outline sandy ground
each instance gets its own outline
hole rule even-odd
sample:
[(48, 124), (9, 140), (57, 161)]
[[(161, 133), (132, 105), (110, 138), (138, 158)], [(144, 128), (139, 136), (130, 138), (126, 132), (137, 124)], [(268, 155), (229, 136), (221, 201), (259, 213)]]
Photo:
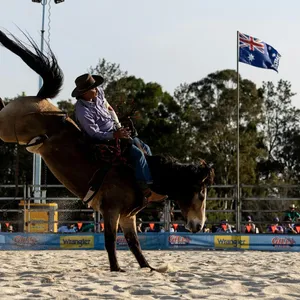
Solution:
[(123, 299), (233, 299), (300, 299), (300, 253), (250, 252), (200, 251), (143, 251), (152, 267), (165, 268), (165, 273), (153, 272), (139, 268), (132, 254), (128, 251), (119, 251), (118, 256), (121, 267), (125, 269), (127, 273), (110, 273), (106, 251), (94, 251), (60, 250), (58, 251), (0, 251), (1, 262), (0, 271), (0, 299)]

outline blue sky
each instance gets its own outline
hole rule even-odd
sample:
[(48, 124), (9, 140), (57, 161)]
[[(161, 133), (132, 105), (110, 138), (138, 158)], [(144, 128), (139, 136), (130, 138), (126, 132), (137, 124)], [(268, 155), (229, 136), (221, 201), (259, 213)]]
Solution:
[[(275, 83), (280, 79), (291, 81), (294, 92), (298, 93), (293, 100), (293, 104), (300, 108), (300, 85), (298, 81), (300, 42), (298, 38), (300, 25), (300, 0), (283, 1), (279, 0), (256, 0), (248, 1), (232, 0), (228, 1), (218, 0), (191, 0), (187, 1), (179, 0), (109, 0), (69, 0), (57, 5), (51, 0), (51, 31), (50, 44), (65, 75), (64, 88), (56, 100), (68, 99), (74, 86), (74, 78), (88, 70), (89, 66), (95, 66), (101, 57), (109, 61), (119, 63), (122, 69), (147, 81), (155, 81), (161, 84), (165, 90), (173, 94), (175, 88), (185, 82), (189, 83), (198, 80), (215, 71), (229, 68), (236, 69), (236, 30), (259, 38), (276, 48), (282, 56), (278, 75), (275, 71), (256, 68), (240, 63), (240, 73), (242, 77), (250, 79), (260, 86), (263, 81), (271, 81)], [(0, 46), (0, 97), (14, 97), (24, 91), (29, 95), (36, 95), (38, 88), (38, 76), (17, 57), (4, 48)], [(31, 34), (40, 45), (40, 32), (42, 21), (42, 6), (27, 0), (1, 0), (0, 21), (0, 30), (5, 29), (22, 38), (17, 26)], [(48, 12), (46, 12), (45, 33), (46, 40), (48, 40)]]

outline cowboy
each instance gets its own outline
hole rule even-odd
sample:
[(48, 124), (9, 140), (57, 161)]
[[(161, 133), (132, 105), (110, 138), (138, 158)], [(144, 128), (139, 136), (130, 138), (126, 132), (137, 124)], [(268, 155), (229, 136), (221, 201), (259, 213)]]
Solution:
[(291, 204), (289, 207), (289, 208), (288, 212), (287, 210), (285, 216), (291, 219), (293, 223), (294, 222), (298, 222), (296, 221), (300, 218), (300, 214), (296, 211), (297, 206), (296, 208), (295, 204)]
[[(114, 110), (110, 105), (105, 98), (104, 91), (100, 86), (104, 80), (102, 76), (96, 75), (84, 74), (76, 78), (75, 82), (76, 86), (72, 93), (72, 97), (76, 97), (77, 101), (75, 105), (75, 116), (82, 130), (92, 139), (97, 142), (109, 141), (116, 139), (131, 139), (129, 129), (122, 127)], [(145, 151), (147, 155), (151, 155), (150, 147), (137, 138), (133, 138), (132, 141), (132, 145), (130, 148), (130, 159), (133, 166), (134, 166), (136, 179), (138, 184), (142, 191), (144, 196), (148, 202), (161, 202), (167, 199), (167, 196), (158, 194), (152, 191), (149, 186), (152, 182), (152, 178), (144, 153), (140, 148), (141, 148)], [(85, 198), (86, 199), (94, 192), (90, 189)]]

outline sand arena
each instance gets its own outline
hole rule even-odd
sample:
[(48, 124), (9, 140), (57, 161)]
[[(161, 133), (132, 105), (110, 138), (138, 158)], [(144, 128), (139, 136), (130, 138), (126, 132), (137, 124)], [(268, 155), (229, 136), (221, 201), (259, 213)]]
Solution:
[(133, 256), (129, 251), (118, 251), (121, 266), (125, 269), (127, 273), (120, 273), (110, 272), (106, 251), (85, 250), (79, 251), (75, 250), (69, 251), (65, 250), (52, 251), (1, 251), (0, 254), (2, 263), (0, 269), (0, 299), (129, 299), (258, 299), (299, 299), (300, 291), (299, 281), (300, 275), (299, 253), (291, 253), (248, 251), (243, 252), (215, 251), (143, 251), (153, 267), (160, 267), (163, 273), (151, 272), (147, 269), (140, 269)]

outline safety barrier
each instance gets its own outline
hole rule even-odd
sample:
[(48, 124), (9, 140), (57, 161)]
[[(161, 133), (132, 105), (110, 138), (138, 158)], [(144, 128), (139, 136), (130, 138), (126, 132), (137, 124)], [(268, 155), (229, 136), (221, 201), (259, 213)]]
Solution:
[[(41, 197), (32, 197), (33, 185), (24, 185), (17, 188), (13, 185), (0, 185), (1, 192), (5, 191), (5, 197), (0, 197), (0, 232), (2, 224), (2, 231), (8, 231), (11, 225), (13, 231), (32, 233), (56, 232), (58, 227), (63, 224), (78, 224), (84, 225), (91, 222), (91, 220), (78, 217), (78, 213), (88, 214), (92, 215), (92, 210), (85, 208), (76, 208), (76, 202), (80, 201), (78, 198), (74, 197), (61, 185), (45, 185), (39, 186), (42, 190)], [(237, 189), (236, 185), (214, 185), (209, 188), (211, 195), (207, 199), (207, 207), (206, 214), (208, 218), (205, 224), (209, 227), (220, 226), (220, 220), (228, 219), (230, 224), (235, 226), (236, 232), (241, 232), (246, 222), (246, 216), (250, 215), (254, 219), (257, 229), (263, 233), (277, 215), (283, 219), (285, 211), (289, 205), (300, 200), (299, 198), (291, 197), (288, 191), (292, 191), (299, 190), (300, 185), (277, 185), (267, 186), (241, 185), (241, 191), (245, 191), (239, 202), (236, 197)], [(181, 225), (185, 225), (185, 221), (181, 217), (181, 211), (177, 208), (171, 207), (171, 201), (166, 201), (164, 207), (159, 209), (163, 216), (150, 220), (142, 220), (144, 225), (154, 226), (156, 231), (163, 230), (168, 232), (172, 226), (176, 231), (176, 226)], [(103, 222), (100, 213), (93, 213), (94, 232), (101, 232), (101, 225), (103, 228)], [(62, 189), (63, 196), (48, 197), (58, 189)], [(13, 202), (18, 202), (17, 206), (9, 208), (9, 204)], [(22, 194), (21, 190), (23, 190), (23, 197), (8, 197), (13, 195)], [(151, 209), (145, 208), (142, 213), (147, 213)], [(72, 213), (74, 217), (70, 217)], [(9, 193), (6, 192), (10, 189)]]
[[(296, 235), (285, 235), (263, 234), (256, 235), (236, 234), (213, 234), (169, 233), (140, 233), (139, 240), (143, 250), (205, 250), (210, 249), (223, 250), (248, 250), (281, 251), (300, 251), (300, 236)], [(80, 233), (68, 234), (41, 234), (7, 233), (0, 233), (0, 250), (57, 250), (61, 249), (65, 250), (69, 249), (82, 250), (105, 250), (103, 234)], [(117, 249), (122, 250), (128, 249), (127, 242), (122, 234), (118, 234), (117, 239)]]

